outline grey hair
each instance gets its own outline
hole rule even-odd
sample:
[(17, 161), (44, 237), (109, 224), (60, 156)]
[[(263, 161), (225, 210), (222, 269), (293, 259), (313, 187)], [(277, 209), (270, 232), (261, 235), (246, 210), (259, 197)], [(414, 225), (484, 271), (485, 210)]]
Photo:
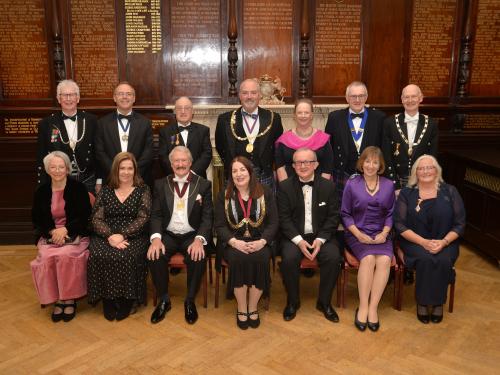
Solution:
[(427, 158), (431, 160), (433, 165), (436, 169), (436, 187), (439, 187), (440, 184), (444, 182), (442, 175), (442, 168), (434, 156), (425, 154), (417, 158), (412, 167), (410, 176), (408, 182), (407, 187), (414, 187), (418, 185), (418, 178), (416, 173), (418, 166), (423, 159)]
[(260, 87), (259, 80), (256, 78), (249, 78), (242, 81), (239, 86), (239, 91), (241, 91), (241, 86), (246, 82), (254, 82), (256, 84), (258, 92), (261, 93), (261, 89)]
[[(293, 156), (299, 152), (308, 151), (313, 153), (315, 161), (317, 162), (317, 155), (315, 151), (311, 149), (306, 147), (303, 147), (298, 149), (294, 152)], [(292, 159), (293, 161), (293, 158)]]
[(60, 96), (61, 92), (64, 87), (70, 87), (74, 88), (77, 94), (77, 97), (80, 97), (80, 90), (78, 84), (74, 81), (70, 79), (65, 79), (67, 80), (62, 80), (57, 86), (56, 90), (57, 96)]
[(177, 151), (183, 152), (188, 155), (189, 158), (191, 163), (193, 162), (193, 158), (191, 153), (189, 149), (187, 147), (180, 145), (173, 148), (169, 155), (169, 159), (170, 163), (172, 163), (173, 153)]
[(347, 86), (346, 91), (346, 97), (349, 96), (350, 90), (353, 87), (363, 87), (365, 91), (366, 95), (368, 95), (368, 91), (366, 86), (363, 82), (359, 81), (353, 81)]
[(54, 151), (46, 155), (43, 159), (43, 164), (46, 172), (49, 173), (49, 165), (53, 158), (57, 157), (63, 160), (65, 164), (68, 176), (72, 171), (71, 162), (67, 154), (61, 151)]

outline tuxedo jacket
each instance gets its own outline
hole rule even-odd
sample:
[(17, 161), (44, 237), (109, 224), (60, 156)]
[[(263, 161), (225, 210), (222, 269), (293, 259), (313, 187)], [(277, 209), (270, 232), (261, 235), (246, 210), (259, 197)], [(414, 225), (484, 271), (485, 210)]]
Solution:
[[(339, 216), (338, 197), (333, 182), (317, 175), (314, 179), (312, 197), (312, 224), (314, 237), (329, 240), (334, 237), (339, 223)], [(300, 182), (297, 176), (293, 176), (280, 183), (278, 193), (278, 207), (281, 232), (286, 238), (290, 240), (298, 235), (304, 236), (305, 210), (304, 196)]]
[[(139, 173), (147, 184), (151, 185), (152, 181), (152, 177), (153, 139), (151, 121), (137, 112), (133, 111), (129, 132), (127, 151), (133, 153), (138, 163)], [(99, 119), (97, 132), (95, 141), (96, 153), (96, 158), (100, 168), (100, 176), (105, 182), (109, 175), (114, 157), (121, 151), (121, 147), (118, 128), (117, 112), (116, 110)]]
[[(246, 148), (248, 141), (241, 141), (235, 138), (231, 129), (230, 122), (233, 111), (227, 112), (219, 115), (217, 123), (215, 137), (216, 149), (221, 158), (224, 165), (226, 179), (229, 175), (229, 163), (237, 156), (244, 156), (251, 160), (254, 166), (258, 167), (267, 175), (272, 175), (274, 158), (275, 142), (283, 132), (280, 114), (258, 107), (259, 121), (259, 133), (263, 132), (271, 123), (271, 128), (263, 137), (258, 137), (254, 143), (254, 149), (252, 153), (247, 153)], [(235, 124), (234, 129), (238, 137), (247, 137), (243, 127), (243, 122), (241, 108), (236, 110)]]
[[(84, 185), (80, 182), (76, 181), (69, 177), (67, 180), (63, 195), (65, 203), (64, 207), (66, 219), (65, 227), (67, 228), (69, 237), (75, 237), (78, 235), (85, 236), (89, 234), (88, 229), (88, 224), (91, 211), (91, 207), (88, 193)], [(54, 220), (51, 211), (52, 189), (50, 181), (39, 186), (34, 194), (32, 210), (32, 220), (34, 227), (37, 241), (39, 237), (50, 238), (49, 232), (56, 228)]]
[(184, 140), (180, 133), (178, 124), (176, 123), (161, 129), (159, 133), (159, 151), (158, 153), (160, 164), (165, 174), (168, 175), (173, 173), (169, 159), (169, 155), (173, 148), (179, 145), (186, 146), (191, 152), (193, 158), (193, 162), (191, 169), (200, 176), (206, 178), (206, 170), (210, 164), (212, 159), (212, 146), (210, 140), (210, 131), (209, 127), (197, 123), (191, 122), (191, 129), (188, 133), (187, 145), (184, 144)]
[[(205, 179), (193, 174), (190, 183), (187, 209), (189, 225), (196, 230), (196, 235), (201, 235), (210, 243), (212, 238), (213, 208), (211, 183)], [(158, 233), (163, 234), (166, 230), (170, 222), (174, 208), (174, 184), (173, 179), (174, 175), (170, 175), (155, 181), (152, 210), (151, 214), (150, 229), (151, 234)]]
[[(399, 179), (409, 177), (412, 165), (417, 158), (424, 154), (428, 154), (437, 157), (438, 145), (438, 127), (436, 122), (429, 117), (428, 126), (419, 145), (413, 148), (411, 158), (408, 154), (408, 145), (403, 139), (396, 126), (395, 115), (386, 118), (384, 122), (383, 143), (382, 148), (386, 165), (386, 176), (396, 182), (396, 188), (402, 188), (399, 185)], [(415, 136), (415, 142), (418, 140), (425, 126), (425, 116), (420, 113)], [(404, 113), (399, 113), (398, 118), (400, 127), (406, 139), (408, 139), (407, 125), (404, 121)]]
[(364, 131), (359, 154), (356, 148), (349, 126), (348, 120), (349, 112), (349, 108), (335, 111), (329, 114), (325, 130), (325, 132), (331, 135), (330, 140), (334, 156), (334, 169), (350, 174), (356, 173), (356, 163), (360, 155), (365, 148), (369, 146), (374, 146), (381, 147), (382, 143), (382, 128), (385, 115), (383, 112), (371, 108), (365, 107), (365, 111), (368, 111), (368, 116)]
[[(62, 112), (60, 111), (40, 120), (38, 127), (37, 152), (37, 184), (40, 185), (46, 182), (50, 181), (50, 177), (46, 174), (43, 163), (43, 158), (52, 151), (61, 151), (67, 154), (72, 161), (73, 159), (73, 152), (68, 143), (69, 137), (62, 116)], [(78, 164), (79, 168), (86, 177), (96, 174), (95, 139), (97, 128), (97, 118), (93, 114), (83, 111), (78, 110), (77, 113), (77, 139), (82, 138), (76, 145), (74, 155)]]

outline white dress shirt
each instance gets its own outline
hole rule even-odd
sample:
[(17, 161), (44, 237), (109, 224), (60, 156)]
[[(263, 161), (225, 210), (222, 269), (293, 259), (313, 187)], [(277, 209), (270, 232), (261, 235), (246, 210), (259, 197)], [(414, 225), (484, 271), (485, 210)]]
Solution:
[(404, 121), (406, 124), (407, 128), (408, 140), (410, 145), (413, 145), (415, 138), (418, 123), (419, 119), (419, 113), (417, 112), (414, 116), (410, 116), (409, 114), (405, 112), (405, 117)]

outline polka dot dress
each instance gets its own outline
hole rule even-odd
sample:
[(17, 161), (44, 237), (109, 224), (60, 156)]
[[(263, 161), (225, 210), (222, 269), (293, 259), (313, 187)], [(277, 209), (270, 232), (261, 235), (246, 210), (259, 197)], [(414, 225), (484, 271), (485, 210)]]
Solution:
[[(147, 274), (146, 255), (149, 244), (148, 227), (151, 210), (151, 195), (148, 186), (136, 187), (123, 203), (119, 201), (113, 189), (104, 186), (97, 198), (92, 215), (92, 226), (93, 232), (89, 248), (90, 254), (88, 262), (88, 295), (89, 303), (94, 304), (103, 298), (112, 299), (120, 297), (137, 300), (141, 303), (145, 302), (146, 294), (146, 278)], [(109, 245), (107, 238), (113, 234), (123, 234), (130, 246), (123, 250), (114, 248)]]

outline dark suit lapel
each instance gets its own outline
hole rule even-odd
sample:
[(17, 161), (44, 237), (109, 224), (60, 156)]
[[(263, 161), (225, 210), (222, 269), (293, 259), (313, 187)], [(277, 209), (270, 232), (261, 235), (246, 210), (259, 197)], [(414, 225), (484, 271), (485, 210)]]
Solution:
[(419, 119), (416, 130), (414, 142), (416, 142), (419, 138), (424, 128), (425, 124), (425, 119), (423, 115), (419, 115)]
[[(62, 112), (59, 112), (57, 116), (55, 116), (54, 122), (51, 127), (52, 127), (52, 129), (58, 129), (60, 134), (57, 137), (57, 143), (54, 143), (54, 145), (60, 144), (58, 145), (60, 146), (55, 148), (58, 150), (65, 150), (65, 151), (68, 155), (72, 155), (72, 151), (69, 145), (69, 137), (67, 132), (66, 127), (62, 118)], [(51, 134), (52, 134), (52, 130), (51, 129)], [(63, 143), (63, 142), (63, 141), (67, 143)]]
[(130, 122), (129, 135), (127, 147), (127, 151), (132, 152), (132, 151), (135, 147), (138, 138), (139, 128), (138, 120), (135, 115), (135, 112), (132, 112), (132, 118)]
[[(226, 128), (226, 132), (227, 146), (228, 147), (227, 151), (231, 156), (231, 150), (235, 153), (236, 147), (236, 139), (235, 139), (231, 129), (231, 125), (232, 111)], [(245, 137), (246, 136), (243, 130), (241, 110), (241, 106), (235, 113), (235, 124), (234, 128), (237, 135), (241, 137)], [(232, 160), (228, 160), (229, 163)]]
[(319, 207), (320, 193), (320, 177), (316, 176), (314, 180), (312, 196), (312, 208), (311, 206), (312, 224), (313, 232), (316, 233), (317, 231), (317, 220), (318, 222), (317, 213), (317, 208)]
[(293, 193), (295, 196), (295, 200), (297, 207), (297, 212), (299, 216), (299, 225), (298, 229), (300, 233), (303, 233), (304, 229), (305, 219), (305, 212), (304, 197), (301, 185), (297, 176), (295, 175), (293, 178)]
[(351, 148), (355, 150), (356, 148), (349, 125), (348, 121), (348, 117), (350, 114), (349, 109), (346, 109), (344, 112), (342, 129), (340, 129), (341, 139), (342, 144), (341, 149), (344, 150), (350, 150)]
[(170, 215), (171, 214), (173, 213), (173, 208), (174, 198), (173, 191), (174, 187), (173, 184), (173, 177), (174, 176), (170, 175), (165, 179), (165, 185), (163, 186), (164, 190), (164, 195)]
[(84, 124), (85, 115), (83, 111), (82, 112), (78, 111), (77, 120), (77, 139), (80, 139), (83, 133), (84, 128), (83, 124)]
[(192, 174), (191, 180), (190, 183), (188, 201), (188, 210), (187, 212), (189, 217), (192, 211), (199, 189), (199, 176)]
[[(259, 134), (263, 132), (270, 125), (271, 119), (271, 112), (263, 109), (259, 108)], [(259, 142), (259, 156), (262, 160), (263, 154), (266, 149), (266, 143), (270, 133), (271, 135), (271, 131), (269, 131), (266, 135), (256, 139), (256, 142)]]
[(405, 118), (404, 113), (398, 116), (399, 122), (400, 127), (402, 131), (406, 138), (407, 139), (408, 139), (408, 135), (407, 126), (404, 120)]
[(115, 154), (121, 152), (121, 145), (119, 136), (117, 112), (115, 111), (114, 110), (111, 123), (107, 124), (108, 127), (109, 125), (110, 134), (109, 134), (111, 142), (115, 150)]

